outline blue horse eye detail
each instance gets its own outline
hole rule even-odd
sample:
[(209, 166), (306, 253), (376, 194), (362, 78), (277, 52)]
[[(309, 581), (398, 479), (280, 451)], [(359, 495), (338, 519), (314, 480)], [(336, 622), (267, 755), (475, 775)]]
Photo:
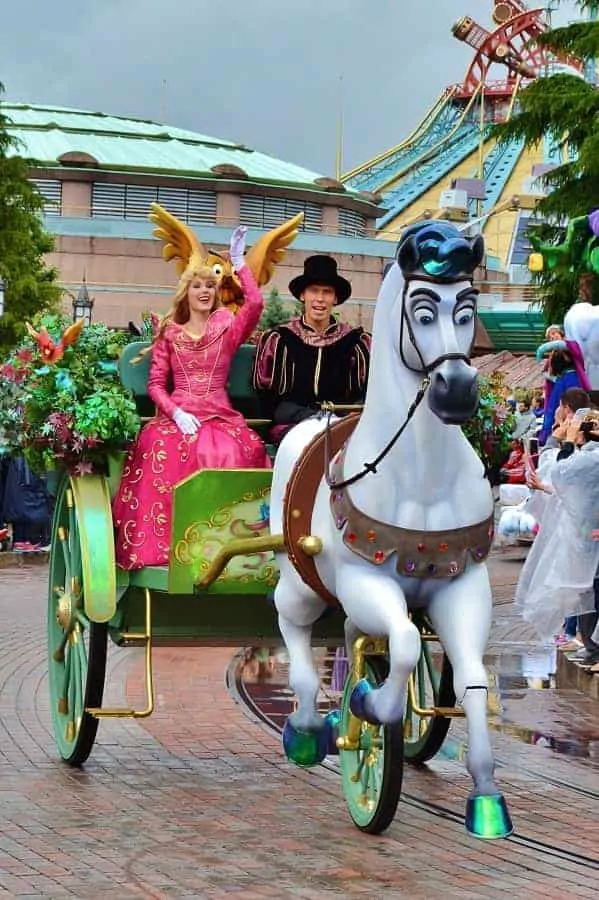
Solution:
[(436, 319), (436, 315), (434, 311), (428, 307), (421, 307), (414, 310), (414, 318), (419, 325), (429, 325), (434, 323)]
[(469, 324), (473, 320), (474, 316), (474, 308), (462, 308), (454, 313), (454, 320), (457, 325), (464, 325)]

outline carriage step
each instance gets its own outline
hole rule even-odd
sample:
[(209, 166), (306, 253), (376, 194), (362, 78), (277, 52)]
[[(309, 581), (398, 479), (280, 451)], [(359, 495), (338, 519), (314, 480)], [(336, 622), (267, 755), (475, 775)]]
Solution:
[(146, 708), (139, 710), (124, 708), (92, 707), (86, 708), (86, 712), (95, 718), (145, 718), (150, 716), (154, 709), (154, 694), (152, 660), (151, 606), (151, 594), (149, 589), (145, 587), (146, 612), (145, 633), (125, 632), (121, 635), (125, 643), (143, 643), (145, 647)]

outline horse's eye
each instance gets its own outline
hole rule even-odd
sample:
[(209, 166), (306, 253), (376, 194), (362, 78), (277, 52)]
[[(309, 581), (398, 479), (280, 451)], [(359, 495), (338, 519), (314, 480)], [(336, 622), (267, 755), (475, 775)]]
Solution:
[(457, 326), (466, 325), (470, 323), (474, 316), (474, 309), (470, 307), (466, 308), (463, 308), (457, 311), (454, 315), (454, 320)]
[(212, 269), (214, 273), (217, 277), (220, 277), (223, 273), (223, 268), (221, 264), (217, 263), (213, 265)]
[(436, 315), (434, 311), (428, 307), (421, 307), (416, 309), (415, 309), (413, 314), (417, 323), (421, 325), (429, 325), (433, 324), (436, 318)]

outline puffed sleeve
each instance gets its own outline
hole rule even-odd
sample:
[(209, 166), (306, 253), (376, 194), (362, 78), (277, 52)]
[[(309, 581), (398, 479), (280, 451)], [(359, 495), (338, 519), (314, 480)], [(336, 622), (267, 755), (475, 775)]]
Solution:
[(236, 314), (232, 323), (228, 330), (227, 338), (232, 351), (244, 343), (256, 328), (264, 307), (264, 300), (250, 268), (245, 264), (237, 273), (244, 295), (244, 303)]
[(557, 340), (546, 342), (539, 346), (536, 351), (536, 358), (537, 362), (541, 362), (544, 356), (548, 353), (554, 350), (562, 350), (567, 349), (565, 340)]
[(252, 377), (253, 388), (257, 391), (273, 392), (274, 388), (275, 368), (275, 362), (280, 336), (278, 332), (274, 330), (262, 334), (257, 347), (254, 363)]
[(352, 399), (359, 400), (364, 399), (367, 385), (370, 360), (371, 340), (371, 335), (367, 332), (360, 329), (361, 333), (354, 347), (350, 363), (349, 378), (349, 389)]
[(176, 408), (176, 404), (172, 400), (167, 389), (171, 374), (170, 343), (164, 335), (156, 340), (152, 348), (152, 357), (147, 385), (148, 395), (160, 411), (171, 418)]

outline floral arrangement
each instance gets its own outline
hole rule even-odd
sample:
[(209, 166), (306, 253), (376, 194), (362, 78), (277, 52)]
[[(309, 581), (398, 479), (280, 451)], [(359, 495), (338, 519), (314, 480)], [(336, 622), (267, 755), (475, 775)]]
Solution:
[(501, 374), (496, 372), (489, 378), (479, 377), (479, 405), (475, 415), (463, 428), (464, 432), (484, 464), (487, 475), (493, 480), (493, 476), (507, 456), (511, 448), (513, 431), (515, 426), (515, 417), (505, 399), (508, 393)]
[(123, 347), (132, 339), (128, 333), (111, 331), (101, 323), (83, 327), (82, 321), (75, 324), (62, 315), (45, 315), (28, 327), (28, 336), (0, 368), (0, 442), (7, 452), (23, 454), (33, 470), (42, 473), (62, 466), (75, 474), (90, 473), (104, 466), (107, 454), (121, 449), (137, 435), (140, 423), (134, 400), (122, 386), (118, 375), (117, 360)]

